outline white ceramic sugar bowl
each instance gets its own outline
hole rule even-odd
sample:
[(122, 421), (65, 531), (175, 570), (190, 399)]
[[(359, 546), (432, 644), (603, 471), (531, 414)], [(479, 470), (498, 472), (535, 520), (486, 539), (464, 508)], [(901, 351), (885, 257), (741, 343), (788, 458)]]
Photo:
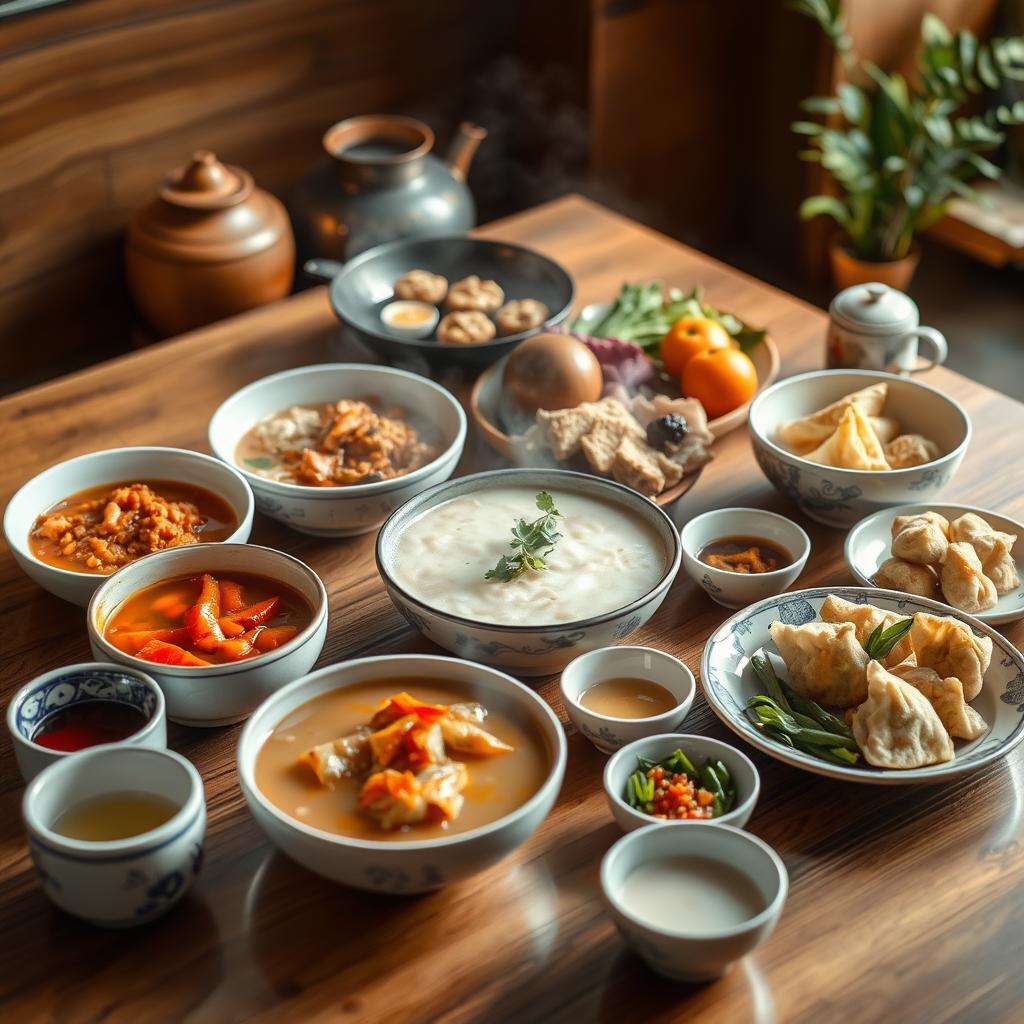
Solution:
[[(934, 328), (921, 326), (918, 307), (909, 296), (882, 283), (869, 283), (846, 288), (835, 297), (830, 306), (830, 322), (826, 344), (826, 366), (831, 369), (867, 369), (898, 373), (909, 373), (930, 368), (945, 361), (949, 349), (944, 336)], [(917, 366), (919, 345), (928, 362)]]

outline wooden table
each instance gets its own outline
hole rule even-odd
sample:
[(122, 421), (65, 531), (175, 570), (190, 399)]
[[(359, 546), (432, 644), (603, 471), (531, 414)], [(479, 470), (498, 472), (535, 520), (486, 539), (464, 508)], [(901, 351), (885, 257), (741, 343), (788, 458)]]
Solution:
[[(704, 987), (679, 987), (652, 976), (626, 949), (600, 906), (597, 865), (617, 835), (600, 786), (604, 758), (569, 726), (569, 768), (557, 807), (532, 838), (509, 859), (463, 884), (419, 899), (381, 899), (335, 887), (275, 853), (245, 810), (234, 771), (238, 726), (212, 730), (172, 728), (171, 745), (195, 762), (205, 781), (210, 815), (206, 867), (188, 900), (160, 923), (131, 933), (95, 930), (53, 909), (32, 874), (18, 816), (22, 787), (6, 733), (0, 751), (0, 1015), (6, 1019), (222, 1021), (243, 1019), (476, 1020), (942, 1021), (1019, 1019), (1024, 990), (1020, 961), (1024, 911), (1020, 840), (1024, 774), (1020, 753), (954, 784), (915, 788), (877, 788), (818, 779), (748, 750), (762, 773), (764, 790), (749, 828), (777, 848), (790, 870), (791, 892), (780, 925), (768, 942), (724, 979)], [(164, 444), (206, 449), (206, 423), (217, 404), (243, 384), (281, 368), (329, 359), (337, 328), (321, 289), (0, 401), (3, 447), (0, 492), (4, 498), (40, 468), (81, 452), (127, 444)], [(490, 226), (480, 234), (528, 243), (564, 262), (577, 281), (580, 302), (608, 299), (623, 279), (705, 284), (709, 300), (769, 329), (783, 352), (785, 373), (821, 365), (825, 316), (815, 309), (579, 198), (569, 197)], [(362, 654), (435, 649), (403, 621), (383, 592), (373, 563), (371, 536), (333, 542), (301, 537), (259, 516), (251, 539), (295, 553), (322, 574), (333, 609), (322, 665)], [(3, 700), (32, 675), (88, 656), (83, 613), (31, 585), (4, 550), (0, 564)], [(968, 408), (977, 433), (948, 498), (1024, 516), (1018, 469), (1024, 407), (951, 372), (936, 370), (927, 376)], [(750, 504), (796, 514), (762, 478), (744, 430), (715, 444), (716, 459), (675, 510), (677, 520), (713, 507)], [(671, 650), (697, 672), (704, 640), (727, 614), (681, 575), (661, 609), (635, 641)], [(815, 547), (800, 586), (847, 583), (840, 533), (807, 523)], [(685, 728), (733, 740), (699, 697)], [(538, 686), (564, 721), (555, 679)], [(492, 461), (477, 445), (467, 454), (463, 470)], [(1006, 631), (1020, 645), (1024, 626)]]

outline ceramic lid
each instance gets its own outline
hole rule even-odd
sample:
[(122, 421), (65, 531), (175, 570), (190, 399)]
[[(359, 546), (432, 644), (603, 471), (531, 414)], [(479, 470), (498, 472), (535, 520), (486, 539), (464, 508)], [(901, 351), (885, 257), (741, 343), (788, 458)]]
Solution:
[(833, 300), (829, 310), (833, 318), (852, 329), (863, 333), (882, 334), (912, 327), (917, 324), (919, 316), (917, 305), (907, 295), (882, 283), (869, 283), (852, 286), (842, 291)]
[(245, 257), (273, 246), (282, 235), (290, 232), (287, 216), (282, 206), (273, 196), (255, 186), (252, 176), (241, 168), (220, 162), (212, 152), (201, 150), (194, 153), (189, 163), (169, 174), (153, 200), (137, 212), (129, 227), (129, 244), (160, 258), (183, 262), (221, 262)]

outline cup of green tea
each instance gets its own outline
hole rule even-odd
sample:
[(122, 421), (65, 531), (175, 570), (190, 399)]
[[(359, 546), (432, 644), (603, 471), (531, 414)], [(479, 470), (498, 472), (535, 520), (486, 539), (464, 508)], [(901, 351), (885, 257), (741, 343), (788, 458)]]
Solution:
[(52, 763), (35, 777), (26, 790), (21, 807), (31, 856), (44, 893), (62, 910), (100, 926), (129, 927), (153, 921), (179, 902), (190, 887), (202, 864), (206, 822), (206, 811), (202, 780), (190, 761), (171, 751), (113, 744), (79, 752)]

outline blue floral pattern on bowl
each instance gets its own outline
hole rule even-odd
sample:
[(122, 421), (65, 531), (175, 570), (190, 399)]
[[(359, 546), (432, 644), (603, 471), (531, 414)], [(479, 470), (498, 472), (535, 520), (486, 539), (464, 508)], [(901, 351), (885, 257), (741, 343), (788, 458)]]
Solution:
[(107, 670), (92, 669), (87, 671), (71, 672), (45, 682), (26, 696), (16, 710), (15, 725), (20, 735), (27, 740), (31, 739), (45, 719), (64, 708), (85, 701), (104, 700), (127, 704), (137, 708), (148, 720), (155, 714), (157, 698), (148, 685), (130, 674), (113, 669)]
[(749, 659), (763, 650), (774, 657), (775, 666), (784, 676), (785, 668), (770, 642), (768, 627), (775, 620), (797, 625), (816, 619), (821, 604), (830, 593), (853, 603), (869, 603), (908, 615), (920, 612), (959, 617), (942, 603), (879, 589), (832, 587), (779, 595), (746, 608), (721, 625), (708, 640), (701, 663), (702, 684), (709, 704), (727, 726), (757, 748), (782, 761), (830, 777), (885, 784), (937, 781), (970, 771), (1006, 754), (1024, 738), (1024, 657), (1003, 636), (986, 625), (970, 623), (971, 628), (993, 640), (993, 655), (981, 693), (972, 703), (990, 727), (986, 733), (973, 742), (956, 741), (956, 755), (953, 761), (910, 771), (882, 770), (861, 764), (855, 767), (834, 765), (766, 739), (745, 715), (746, 699), (761, 691)]

